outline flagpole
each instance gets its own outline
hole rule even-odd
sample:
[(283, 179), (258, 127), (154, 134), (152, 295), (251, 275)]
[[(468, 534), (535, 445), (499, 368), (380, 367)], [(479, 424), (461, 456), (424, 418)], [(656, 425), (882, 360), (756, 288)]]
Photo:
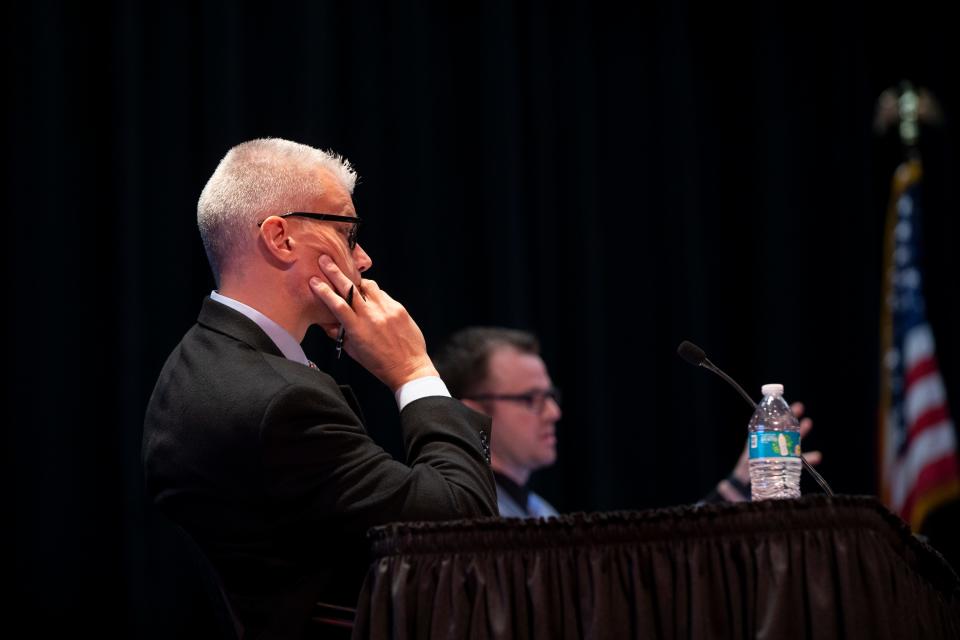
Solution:
[(922, 203), (918, 195), (923, 172), (918, 143), (922, 124), (936, 126), (942, 122), (942, 112), (934, 96), (926, 89), (915, 90), (911, 83), (904, 81), (896, 88), (887, 89), (878, 97), (874, 127), (877, 135), (885, 135), (895, 124), (906, 157), (894, 172), (885, 228), (882, 306), (880, 327), (881, 341), (880, 394), (878, 412), (879, 485), (883, 501), (919, 532), (926, 515), (945, 503), (960, 496), (960, 470), (954, 426), (947, 407), (944, 385), (936, 363), (935, 340), (926, 317), (922, 283), (921, 247)]
[[(895, 211), (888, 208), (884, 229), (884, 249), (882, 299), (880, 318), (880, 344), (881, 364), (878, 405), (878, 451), (877, 484), (881, 498), (888, 505), (892, 503), (891, 486), (891, 474), (895, 463), (897, 442), (891, 437), (892, 427), (885, 422), (889, 419), (886, 409), (892, 405), (893, 393), (888, 367), (894, 344), (893, 316), (888, 303), (893, 294), (893, 280), (894, 270), (893, 259), (894, 243), (893, 228), (896, 223)], [(893, 126), (897, 127), (900, 140), (908, 163), (901, 164), (895, 172), (895, 176), (901, 173), (901, 169), (909, 164), (909, 160), (919, 160), (916, 144), (919, 136), (918, 115), (919, 98), (910, 80), (903, 80), (896, 86), (889, 87), (881, 93), (876, 102), (874, 122), (874, 132), (878, 137), (886, 135)], [(899, 181), (895, 180), (893, 189), (897, 192), (902, 191), (897, 186)], [(895, 201), (899, 194), (891, 195), (891, 201)]]

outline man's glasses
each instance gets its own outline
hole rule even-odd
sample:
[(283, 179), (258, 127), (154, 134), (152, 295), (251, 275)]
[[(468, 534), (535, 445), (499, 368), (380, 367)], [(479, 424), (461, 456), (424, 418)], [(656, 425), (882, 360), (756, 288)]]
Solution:
[[(358, 243), (357, 238), (361, 219), (354, 216), (345, 216), (336, 214), (322, 213), (294, 212), (290, 212), (276, 216), (281, 218), (294, 217), (303, 217), (321, 221), (329, 221), (353, 224), (347, 238), (348, 247), (351, 251), (355, 249)], [(257, 221), (257, 227), (261, 226), (264, 220)]]
[(549, 397), (559, 406), (561, 403), (561, 394), (559, 389), (552, 387), (545, 390), (534, 390), (521, 394), (480, 394), (466, 397), (465, 399), (480, 401), (508, 401), (522, 404), (527, 408), (533, 412), (539, 414), (543, 412), (546, 406), (546, 401)]

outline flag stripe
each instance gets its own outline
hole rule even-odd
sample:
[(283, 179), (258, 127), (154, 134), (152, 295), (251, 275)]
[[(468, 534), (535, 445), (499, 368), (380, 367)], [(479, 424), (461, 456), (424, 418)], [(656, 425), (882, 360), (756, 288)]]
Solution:
[(908, 514), (912, 513), (917, 500), (926, 493), (948, 482), (957, 477), (958, 471), (957, 458), (952, 452), (927, 464), (922, 470), (917, 479), (917, 483), (906, 499), (902, 510)]
[(931, 355), (921, 358), (907, 369), (906, 378), (906, 388), (908, 389), (919, 380), (924, 378), (938, 371), (935, 358)]
[(903, 352), (905, 363), (905, 369), (909, 370), (915, 366), (919, 361), (933, 356), (935, 351), (934, 342), (932, 332), (927, 324), (921, 324), (911, 328), (904, 337), (903, 342)]
[(952, 425), (945, 404), (931, 408), (917, 417), (916, 421), (910, 424), (907, 442), (910, 443), (921, 433), (925, 430), (945, 422), (952, 428)]
[(946, 451), (949, 456), (954, 457), (955, 439), (952, 423), (943, 422), (935, 426), (927, 429), (919, 435), (912, 443), (905, 456), (893, 470), (893, 482), (891, 488), (891, 494), (892, 506), (898, 511), (905, 509), (907, 497), (914, 488), (925, 466), (942, 458)]
[(942, 382), (937, 375), (929, 375), (914, 383), (907, 391), (905, 401), (905, 413), (904, 418), (907, 426), (915, 424), (920, 416), (933, 408), (945, 406), (946, 402), (945, 393)]

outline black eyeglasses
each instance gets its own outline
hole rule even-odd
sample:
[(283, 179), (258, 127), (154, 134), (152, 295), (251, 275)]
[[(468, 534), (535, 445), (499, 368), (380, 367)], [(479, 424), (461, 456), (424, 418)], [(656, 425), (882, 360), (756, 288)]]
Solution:
[[(345, 216), (336, 214), (322, 213), (294, 212), (290, 212), (276, 216), (281, 218), (294, 217), (304, 217), (321, 221), (328, 221), (348, 223), (353, 225), (347, 237), (348, 246), (351, 251), (355, 249), (358, 242), (357, 238), (361, 219), (354, 216)], [(261, 226), (265, 219), (257, 222), (257, 227)]]
[(559, 389), (552, 387), (545, 390), (534, 390), (521, 394), (480, 394), (464, 398), (479, 401), (495, 400), (496, 401), (508, 401), (520, 403), (530, 410), (538, 414), (542, 413), (546, 406), (546, 401), (549, 397), (559, 406), (561, 403), (561, 394)]

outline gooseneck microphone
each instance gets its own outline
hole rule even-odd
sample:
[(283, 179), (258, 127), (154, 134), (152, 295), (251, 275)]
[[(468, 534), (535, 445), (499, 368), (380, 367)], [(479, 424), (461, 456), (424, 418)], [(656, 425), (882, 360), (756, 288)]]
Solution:
[[(756, 410), (757, 405), (740, 385), (710, 361), (703, 350), (691, 342), (685, 340), (678, 347), (677, 352), (680, 357), (691, 365), (705, 368), (716, 374), (737, 390), (750, 406), (752, 410)], [(807, 461), (802, 454), (800, 458), (803, 466), (826, 493), (831, 496), (835, 495), (826, 481)]]
[(688, 341), (683, 341), (679, 346), (677, 350), (678, 355), (690, 364), (708, 369), (722, 378), (738, 391), (750, 406), (752, 410), (755, 410), (757, 405), (753, 400), (740, 385), (712, 363), (706, 356), (705, 352), (696, 345)]

